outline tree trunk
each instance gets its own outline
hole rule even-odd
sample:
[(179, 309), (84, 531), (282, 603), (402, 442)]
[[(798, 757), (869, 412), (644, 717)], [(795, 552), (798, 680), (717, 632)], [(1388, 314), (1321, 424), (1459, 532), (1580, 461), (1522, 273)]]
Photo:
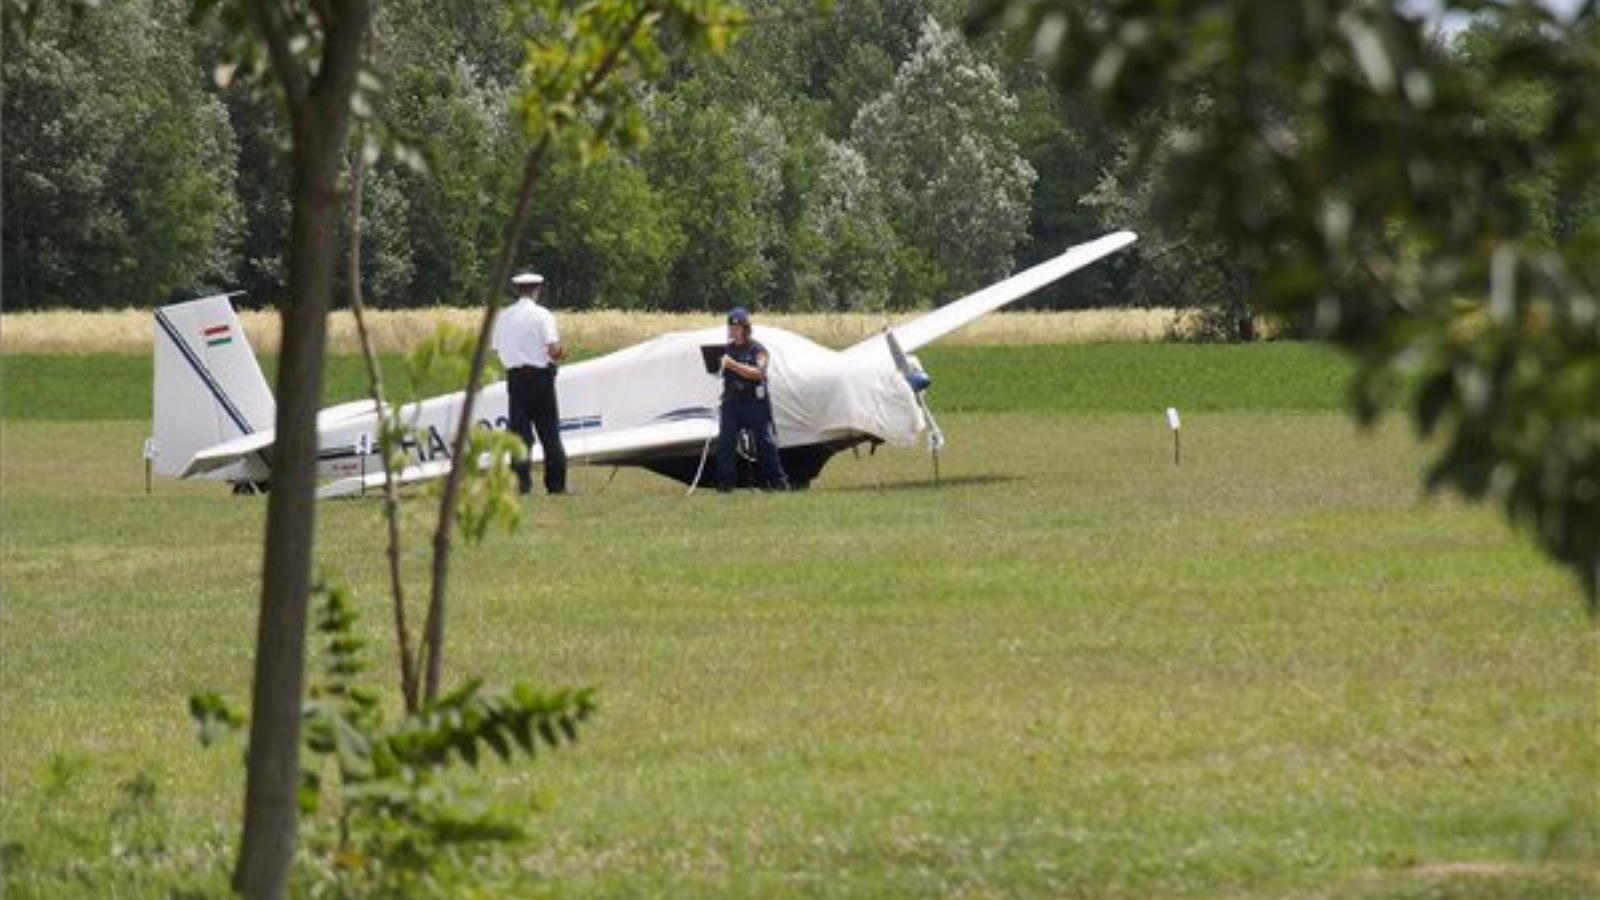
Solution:
[(315, 532), (315, 493), (318, 445), (317, 416), (321, 398), (327, 315), (333, 292), (337, 259), (338, 177), (351, 100), (361, 62), (361, 42), (372, 16), (368, 0), (316, 5), (315, 14), (324, 39), (316, 62), (301, 60), (296, 48), (294, 9), (273, 0), (257, 0), (252, 4), (257, 31), (265, 41), (275, 77), (285, 98), (292, 138), (292, 204), (289, 296), (281, 305), (282, 328), (270, 497), (268, 503), (241, 844), (233, 879), (233, 889), (250, 900), (278, 900), (284, 896), (294, 855), (298, 805), (300, 720), (303, 695), (305, 631)]
[(284, 896), (294, 855), (298, 805), (300, 718), (303, 692), (305, 631), (315, 526), (315, 484), (318, 446), (317, 417), (321, 396), (327, 313), (332, 298), (337, 257), (338, 177), (352, 96), (361, 62), (360, 46), (372, 14), (367, 0), (316, 5), (316, 15), (323, 33), (321, 54), (314, 64), (298, 57), (287, 8), (275, 0), (254, 0), (255, 21), (287, 104), (293, 144), (290, 294), (281, 307), (282, 330), (270, 496), (268, 505), (241, 844), (233, 879), (233, 889), (250, 900), (278, 900)]
[(276, 433), (272, 456), (272, 486), (268, 501), (260, 615), (256, 648), (243, 835), (234, 888), (250, 899), (283, 897), (294, 850), (299, 776), (298, 750), (303, 689), (303, 655), (314, 536), (317, 441), (316, 419), (321, 399), (327, 313), (334, 287), (338, 220), (337, 175), (343, 127), (297, 135), (294, 160), (289, 299), (281, 306), (282, 334), (276, 401)]

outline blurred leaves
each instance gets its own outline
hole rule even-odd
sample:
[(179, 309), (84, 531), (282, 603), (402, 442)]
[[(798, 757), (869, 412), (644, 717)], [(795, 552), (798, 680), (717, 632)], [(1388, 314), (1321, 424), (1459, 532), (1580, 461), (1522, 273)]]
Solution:
[(466, 378), (477, 336), (472, 330), (449, 322), (440, 322), (433, 331), (407, 354), (407, 374), (413, 386), (439, 382), (462, 383)]
[(480, 423), (473, 427), (467, 447), (465, 459), (475, 464), (466, 466), (465, 477), (457, 497), (457, 527), (463, 538), (471, 542), (481, 541), (487, 534), (490, 527), (497, 524), (509, 531), (514, 530), (521, 521), (521, 508), (512, 464), (525, 460), (529, 452), (519, 436), (503, 428), (494, 428)]
[(217, 692), (205, 692), (190, 696), (189, 702), (189, 712), (199, 729), (198, 735), (202, 746), (210, 747), (219, 737), (239, 729), (245, 722), (245, 716)]
[[(1182, 2), (1069, 2), (1065, 0), (985, 0), (973, 13), (974, 28), (1010, 30), (1064, 85), (1087, 86), (1111, 121), (1130, 123), (1146, 111), (1205, 97), (1209, 107), (1170, 141), (1172, 170), (1153, 202), (1168, 218), (1206, 232), (1246, 259), (1262, 261), (1251, 302), (1350, 350), (1361, 363), (1354, 409), (1368, 421), (1396, 397), (1404, 397), (1421, 430), (1439, 439), (1427, 484), (1498, 502), (1512, 521), (1529, 528), (1547, 552), (1577, 573), (1593, 612), (1600, 607), (1600, 217), (1593, 214), (1600, 183), (1600, 14), (1591, 0), (1568, 22), (1535, 3), (1446, 2), (1445, 12), (1473, 17), (1460, 49), (1452, 48), (1399, 4), (1338, 0)], [(1146, 134), (1139, 142), (1140, 163), (1155, 153), (1158, 137)]]
[[(358, 618), (351, 591), (341, 583), (320, 578), (313, 590), (318, 603), (314, 628), (321, 642), (318, 675), (311, 680), (303, 707), (303, 741), (308, 755), (302, 766), (299, 797), (302, 813), (315, 816), (307, 842), (319, 860), (309, 871), (328, 875), (343, 896), (406, 896), (429, 891), (441, 872), (464, 870), (470, 877), (474, 859), (494, 845), (526, 837), (514, 811), (488, 801), (468, 783), (445, 775), (459, 763), (474, 769), (491, 756), (505, 763), (577, 742), (580, 727), (595, 711), (592, 689), (542, 692), (521, 684), (501, 693), (488, 692), (476, 677), (394, 723), (387, 722), (379, 697), (362, 684), (368, 642), (356, 632)], [(199, 722), (226, 720), (235, 728), (243, 720), (215, 693), (191, 697), (191, 712)]]

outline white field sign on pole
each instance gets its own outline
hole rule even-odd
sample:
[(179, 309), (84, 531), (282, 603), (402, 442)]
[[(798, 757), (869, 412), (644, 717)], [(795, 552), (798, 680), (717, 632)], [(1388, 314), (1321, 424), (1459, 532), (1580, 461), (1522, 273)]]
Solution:
[(144, 463), (145, 481), (145, 492), (148, 494), (152, 492), (152, 476), (153, 464), (157, 454), (157, 446), (154, 437), (146, 437), (143, 446), (142, 455)]
[(357, 451), (360, 461), (360, 472), (362, 480), (361, 496), (365, 496), (365, 487), (366, 465), (367, 457), (372, 453), (372, 443), (370, 433), (364, 432), (359, 435), (357, 442)]
[(1180, 418), (1178, 410), (1174, 407), (1168, 407), (1166, 411), (1167, 421), (1172, 432), (1174, 449), (1173, 454), (1174, 466), (1181, 465), (1181, 459)]

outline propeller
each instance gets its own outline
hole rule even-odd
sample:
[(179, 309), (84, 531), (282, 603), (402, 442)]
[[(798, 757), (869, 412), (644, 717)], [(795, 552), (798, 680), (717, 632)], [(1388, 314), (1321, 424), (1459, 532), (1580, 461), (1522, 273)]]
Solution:
[(934, 478), (936, 486), (940, 481), (939, 456), (946, 443), (945, 437), (934, 416), (925, 394), (933, 379), (922, 367), (919, 361), (905, 353), (891, 329), (884, 332), (890, 354), (897, 369), (912, 389), (917, 403), (929, 425), (929, 437), (928, 444), (934, 470)]

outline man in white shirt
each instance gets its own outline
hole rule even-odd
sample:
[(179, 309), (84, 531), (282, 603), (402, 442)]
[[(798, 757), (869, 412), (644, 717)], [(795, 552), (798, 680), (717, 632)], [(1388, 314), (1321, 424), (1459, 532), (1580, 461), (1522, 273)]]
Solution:
[[(544, 279), (538, 274), (522, 273), (511, 279), (519, 298), (498, 315), (492, 345), (507, 373), (508, 428), (532, 448), (535, 436), (544, 449), (544, 485), (550, 494), (566, 494), (566, 458), (560, 435), (560, 418), (555, 385), (558, 364), (566, 358), (553, 313), (538, 303), (543, 291)], [(521, 493), (526, 494), (531, 490), (530, 465), (524, 462), (514, 465)]]

